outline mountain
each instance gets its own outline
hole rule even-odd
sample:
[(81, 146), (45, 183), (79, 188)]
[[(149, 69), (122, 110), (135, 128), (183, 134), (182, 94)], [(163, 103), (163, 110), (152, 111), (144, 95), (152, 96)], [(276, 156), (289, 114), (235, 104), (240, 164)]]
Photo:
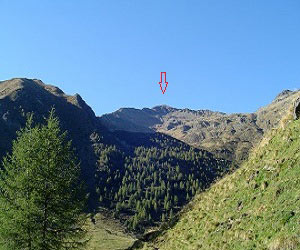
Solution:
[(26, 117), (26, 113), (34, 112), (34, 118), (36, 122), (40, 122), (48, 115), (49, 111), (52, 107), (56, 107), (56, 114), (60, 119), (61, 125), (63, 130), (68, 130), (69, 138), (71, 139), (79, 157), (82, 162), (84, 179), (88, 182), (89, 186), (94, 186), (93, 178), (96, 159), (92, 149), (92, 143), (90, 136), (95, 130), (100, 129), (96, 116), (92, 110), (78, 94), (72, 96), (66, 95), (63, 91), (56, 87), (44, 84), (42, 81), (34, 79), (17, 78), (10, 80), (0, 82), (0, 131), (1, 135), (0, 146), (0, 156), (2, 156), (11, 149), (11, 144), (16, 135), (15, 132), (25, 125)]
[(62, 130), (68, 130), (68, 136), (76, 150), (79, 159), (81, 163), (82, 179), (87, 183), (89, 195), (89, 211), (97, 212), (99, 207), (107, 209), (129, 229), (141, 232), (147, 227), (159, 225), (160, 221), (170, 218), (197, 193), (206, 188), (218, 178), (231, 169), (231, 161), (217, 158), (206, 150), (194, 148), (170, 136), (160, 133), (155, 133), (116, 131), (109, 131), (100, 119), (96, 117), (93, 111), (78, 94), (71, 96), (54, 86), (45, 84), (41, 81), (36, 79), (15, 78), (7, 81), (0, 82), (0, 130), (1, 134), (0, 147), (0, 157), (11, 150), (12, 141), (16, 136), (16, 131), (25, 125), (27, 113), (33, 112), (35, 123), (42, 122), (53, 106), (60, 121)]
[(206, 110), (202, 110), (178, 109), (167, 106), (157, 106), (151, 109), (146, 108), (142, 109), (124, 108), (110, 114), (104, 115), (98, 118), (106, 127), (112, 131), (116, 131), (120, 130), (132, 132), (142, 132), (147, 133), (160, 132), (169, 135), (195, 147), (207, 150), (213, 153), (219, 157), (234, 161), (241, 162), (247, 158), (249, 150), (260, 141), (265, 133), (272, 128), (278, 126), (280, 119), (287, 111), (300, 92), (285, 90), (276, 97), (272, 103), (254, 113), (244, 114), (240, 113), (234, 114), (228, 114)]
[[(121, 223), (123, 228), (111, 230), (119, 235), (113, 239), (124, 239), (124, 246), (133, 241), (132, 237), (124, 238), (124, 234), (131, 232), (138, 235), (151, 228), (157, 228), (163, 222), (176, 219), (176, 214), (192, 200), (194, 196), (210, 188), (210, 186), (225, 175), (235, 170), (237, 166), (233, 161), (240, 161), (246, 158), (251, 147), (259, 142), (263, 136), (275, 126), (282, 125), (281, 118), (290, 112), (294, 118), (299, 118), (299, 92), (285, 91), (278, 95), (272, 103), (252, 114), (227, 114), (205, 110), (194, 111), (187, 109), (177, 109), (166, 106), (158, 106), (151, 109), (121, 109), (115, 113), (97, 117), (92, 110), (78, 94), (71, 96), (54, 86), (46, 84), (36, 79), (17, 78), (0, 82), (0, 158), (11, 150), (12, 141), (16, 136), (16, 131), (25, 125), (27, 113), (33, 112), (35, 123), (42, 122), (53, 106), (61, 124), (62, 130), (67, 130), (81, 164), (82, 178), (88, 186), (89, 200), (88, 210), (91, 214), (91, 230), (97, 232), (97, 240), (93, 240), (93, 248), (102, 242), (103, 233), (110, 229), (99, 229), (98, 212), (109, 215), (118, 222), (115, 227)], [(101, 244), (100, 249), (106, 249)]]
[[(249, 158), (236, 172), (227, 176), (215, 184), (208, 190), (196, 196), (194, 200), (186, 207), (179, 217), (178, 222), (162, 233), (155, 239), (147, 243), (143, 249), (243, 249), (267, 249), (271, 250), (292, 249), (300, 249), (300, 190), (300, 155), (299, 151), (300, 145), (300, 120), (293, 120), (293, 115), (290, 111), (280, 127), (269, 132), (256, 149), (251, 152)], [(280, 102), (278, 99), (272, 105)]]

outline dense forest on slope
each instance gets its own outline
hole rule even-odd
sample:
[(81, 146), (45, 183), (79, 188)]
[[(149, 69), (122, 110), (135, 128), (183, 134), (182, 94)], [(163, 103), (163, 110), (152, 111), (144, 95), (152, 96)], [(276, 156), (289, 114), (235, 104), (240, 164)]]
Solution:
[(259, 147), (253, 151), (248, 161), (243, 164), (236, 172), (224, 178), (202, 194), (197, 195), (181, 215), (177, 224), (166, 231), (153, 241), (146, 244), (143, 249), (242, 249), (267, 249), (271, 250), (290, 249), (300, 249), (300, 189), (300, 136), (300, 120), (287, 122), (287, 127), (274, 130), (264, 139)]
[(193, 148), (173, 138), (159, 133), (151, 134), (123, 132), (118, 132), (114, 134), (120, 142), (126, 143), (125, 152), (119, 149), (115, 146), (107, 146), (99, 143), (95, 146), (99, 156), (96, 174), (97, 192), (99, 196), (100, 205), (112, 209), (116, 217), (121, 219), (127, 225), (129, 229), (140, 231), (144, 231), (145, 227), (155, 225), (159, 222), (168, 220), (170, 218), (198, 192), (205, 189), (217, 178), (221, 176), (230, 169), (230, 162), (222, 159), (215, 159), (212, 154), (206, 151)]

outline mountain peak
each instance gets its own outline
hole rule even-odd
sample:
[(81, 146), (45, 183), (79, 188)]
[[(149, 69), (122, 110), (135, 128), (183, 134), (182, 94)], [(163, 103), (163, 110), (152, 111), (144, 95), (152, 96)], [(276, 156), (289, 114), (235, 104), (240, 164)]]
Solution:
[(277, 95), (274, 100), (274, 101), (278, 101), (283, 99), (295, 93), (297, 91), (292, 91), (287, 89), (285, 90), (284, 90)]
[(3, 99), (7, 97), (14, 99), (18, 98), (18, 94), (20, 94), (20, 90), (25, 90), (29, 93), (30, 92), (36, 92), (36, 90), (41, 88), (42, 84), (43, 85), (41, 81), (39, 82), (31, 79), (23, 78), (14, 78), (9, 80), (3, 81), (0, 82), (0, 99)]
[(57, 87), (43, 83), (42, 81), (38, 79), (18, 78), (12, 78), (12, 79), (0, 82), (0, 96), (2, 95), (3, 96), (11, 94), (11, 93), (20, 89), (25, 89), (30, 91), (40, 89), (42, 88), (56, 95), (65, 95), (65, 93)]
[(166, 114), (170, 112), (172, 112), (178, 110), (178, 109), (172, 107), (164, 104), (165, 105), (159, 105), (152, 108), (152, 110), (153, 110), (162, 114)]
[(173, 108), (171, 106), (164, 104), (160, 104), (162, 105), (157, 105), (153, 107), (153, 109), (156, 108)]
[[(18, 78), (11, 78), (13, 79), (2, 81), (0, 83), (0, 99), (8, 99), (12, 101), (16, 101), (22, 103), (22, 106), (27, 107), (32, 110), (34, 106), (45, 107), (48, 105), (52, 105), (56, 104), (58, 106), (71, 104), (83, 110), (88, 113), (90, 117), (95, 117), (94, 113), (90, 107), (84, 101), (79, 94), (75, 94), (74, 96), (65, 94), (61, 89), (57, 87), (52, 85), (46, 84), (42, 81), (38, 79)], [(23, 103), (25, 99), (27, 103)]]

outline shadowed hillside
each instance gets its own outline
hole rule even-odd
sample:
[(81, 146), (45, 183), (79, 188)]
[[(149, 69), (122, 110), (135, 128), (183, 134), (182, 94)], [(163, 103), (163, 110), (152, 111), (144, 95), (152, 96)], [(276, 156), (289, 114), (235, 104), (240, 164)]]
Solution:
[(1, 135), (0, 146), (0, 157), (11, 149), (11, 143), (16, 135), (16, 131), (25, 125), (26, 118), (26, 114), (30, 112), (34, 112), (34, 121), (40, 122), (47, 116), (50, 109), (54, 107), (61, 122), (62, 129), (68, 131), (68, 135), (72, 142), (82, 163), (82, 172), (84, 178), (92, 189), (94, 183), (93, 178), (96, 159), (93, 153), (92, 144), (90, 136), (98, 127), (97, 120), (93, 111), (82, 99), (78, 94), (74, 96), (65, 95), (63, 91), (56, 87), (45, 84), (39, 80), (34, 80), (22, 78), (18, 78), (7, 81), (0, 82), (0, 131)]

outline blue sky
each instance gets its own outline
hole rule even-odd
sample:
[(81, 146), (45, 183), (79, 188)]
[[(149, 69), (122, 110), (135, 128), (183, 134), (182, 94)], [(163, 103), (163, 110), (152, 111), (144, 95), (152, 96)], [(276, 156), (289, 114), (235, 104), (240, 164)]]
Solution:
[[(300, 83), (300, 0), (196, 0), (169, 0), (103, 0), (0, 0), (0, 80), (16, 77), (38, 78), (43, 81), (57, 86), (69, 94), (79, 93), (94, 110), (97, 115), (114, 111), (121, 107), (132, 107), (139, 108), (165, 104), (178, 108), (209, 109), (227, 112), (251, 112), (268, 103), (283, 89), (297, 89)], [(166, 71), (169, 84), (166, 94), (162, 94), (158, 84), (161, 71)]]

